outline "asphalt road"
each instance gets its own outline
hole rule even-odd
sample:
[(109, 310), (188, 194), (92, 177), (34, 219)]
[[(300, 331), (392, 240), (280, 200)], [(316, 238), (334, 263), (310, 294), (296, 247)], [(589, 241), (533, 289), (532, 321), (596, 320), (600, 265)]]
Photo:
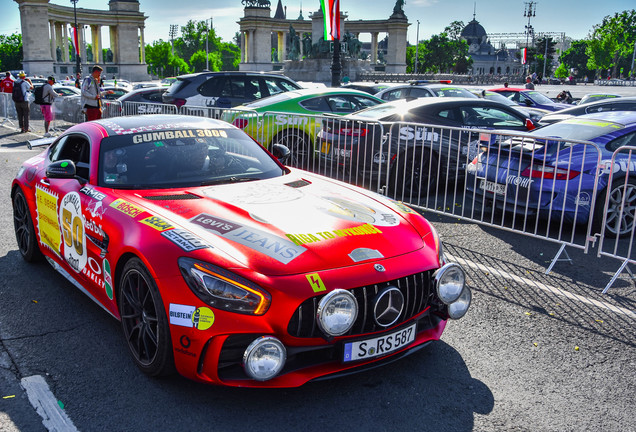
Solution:
[[(596, 257), (596, 251), (569, 250), (573, 263), (559, 262), (550, 275), (543, 274), (559, 245), (434, 214), (426, 214), (439, 231), (448, 255), (465, 266), (474, 295), (472, 308), (464, 319), (449, 323), (441, 341), (388, 366), (339, 379), (309, 383), (298, 389), (263, 390), (224, 388), (203, 385), (175, 376), (164, 379), (146, 378), (131, 362), (118, 323), (45, 263), (32, 265), (21, 260), (14, 236), (9, 192), (11, 180), (24, 160), (40, 151), (26, 149), (25, 135), (11, 134), (11, 130), (0, 126), (0, 202), (0, 428), (1, 432), (52, 430), (52, 424), (72, 424), (79, 431), (234, 430), (318, 431), (331, 430), (400, 431), (428, 430), (445, 431), (575, 431), (586, 430), (625, 431), (636, 430), (634, 415), (636, 392), (636, 288), (626, 273), (621, 275), (606, 296), (599, 293), (620, 265), (618, 260)], [(46, 385), (51, 395), (28, 400), (38, 376)], [(62, 412), (69, 421), (55, 423)], [(45, 408), (46, 400), (58, 407), (54, 410)], [(44, 420), (36, 410), (53, 414)]]

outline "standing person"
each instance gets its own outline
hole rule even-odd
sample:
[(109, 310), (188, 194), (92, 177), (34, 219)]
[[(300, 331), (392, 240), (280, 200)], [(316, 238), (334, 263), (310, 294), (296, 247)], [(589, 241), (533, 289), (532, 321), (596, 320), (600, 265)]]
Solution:
[(52, 104), (54, 100), (58, 95), (53, 89), (52, 85), (55, 83), (55, 78), (52, 76), (48, 76), (47, 83), (43, 85), (42, 96), (43, 102), (40, 106), (40, 108), (44, 118), (44, 124), (45, 132), (44, 137), (50, 137), (49, 128), (50, 122), (54, 119), (52, 107)]
[(26, 79), (26, 74), (20, 71), (18, 80), (14, 84), (14, 89), (12, 95), (15, 105), (17, 113), (19, 125), (23, 134), (29, 131), (29, 112), (28, 91), (33, 88), (31, 81)]
[(91, 75), (85, 78), (82, 84), (81, 91), (81, 105), (86, 111), (86, 121), (101, 119), (102, 113), (100, 82), (101, 74), (103, 70), (100, 66), (96, 65), (92, 69)]
[(8, 93), (12, 93), (13, 89), (14, 82), (11, 76), (11, 72), (6, 72), (5, 77), (5, 78), (0, 81), (0, 92)]
[(535, 88), (533, 83), (532, 82), (531, 76), (527, 76), (526, 78), (526, 82), (525, 87), (527, 89), (534, 90)]
[(77, 72), (76, 76), (75, 85), (76, 88), (81, 89), (81, 76), (80, 72)]

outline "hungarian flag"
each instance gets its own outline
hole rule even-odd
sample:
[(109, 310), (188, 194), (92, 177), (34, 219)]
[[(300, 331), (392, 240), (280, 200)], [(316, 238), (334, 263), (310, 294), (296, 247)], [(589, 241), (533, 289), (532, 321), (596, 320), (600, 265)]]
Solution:
[(522, 64), (524, 64), (525, 65), (527, 61), (527, 48), (523, 48), (522, 51), (522, 60), (521, 58)]
[(79, 46), (77, 29), (76, 27), (72, 27), (72, 42), (75, 54), (78, 55), (79, 55)]
[(340, 0), (321, 0), (321, 4), (324, 20), (324, 37), (326, 41), (340, 39), (340, 8), (339, 6)]

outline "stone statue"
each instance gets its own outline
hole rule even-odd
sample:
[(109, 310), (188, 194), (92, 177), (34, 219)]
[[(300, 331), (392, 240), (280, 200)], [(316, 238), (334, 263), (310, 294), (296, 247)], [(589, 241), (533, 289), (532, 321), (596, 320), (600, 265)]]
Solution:
[(303, 52), (305, 57), (308, 58), (312, 57), (312, 38), (311, 33), (304, 33), (303, 36), (302, 42), (303, 46)]
[(113, 53), (111, 49), (109, 48), (108, 48), (106, 53), (106, 57), (105, 62), (113, 63)]
[(62, 60), (62, 51), (60, 47), (58, 46), (56, 49), (56, 56), (57, 62), (61, 62)]
[(264, 8), (268, 8), (272, 5), (271, 4), (269, 0), (241, 0), (241, 2), (245, 7)]
[(93, 61), (93, 54), (92, 50), (88, 49), (86, 51), (86, 57), (88, 62), (92, 63)]
[(393, 10), (393, 14), (398, 15), (404, 15), (404, 12), (403, 7), (405, 3), (405, 0), (397, 0)]
[(288, 56), (290, 60), (298, 60), (300, 53), (300, 38), (291, 24), (290, 23), (289, 30), (289, 39), (290, 45), (289, 52), (289, 56)]
[(346, 45), (348, 47), (348, 51), (351, 58), (355, 58), (355, 59), (359, 58), (362, 44), (352, 33), (346, 32), (344, 36), (343, 41)]

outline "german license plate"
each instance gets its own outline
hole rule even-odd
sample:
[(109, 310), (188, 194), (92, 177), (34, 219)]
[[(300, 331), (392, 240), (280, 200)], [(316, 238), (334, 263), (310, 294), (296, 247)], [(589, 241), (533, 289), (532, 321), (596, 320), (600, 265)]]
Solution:
[(488, 181), (484, 180), (486, 179), (481, 179), (480, 186), (480, 188), (486, 191), (494, 193), (500, 195), (504, 195), (506, 191), (506, 185)]
[(416, 323), (408, 327), (379, 337), (344, 344), (344, 356), (343, 361), (346, 362), (369, 359), (379, 356), (388, 354), (402, 348), (415, 340), (416, 332)]
[(321, 147), (321, 153), (328, 155), (330, 152), (331, 144), (328, 142), (322, 142)]

